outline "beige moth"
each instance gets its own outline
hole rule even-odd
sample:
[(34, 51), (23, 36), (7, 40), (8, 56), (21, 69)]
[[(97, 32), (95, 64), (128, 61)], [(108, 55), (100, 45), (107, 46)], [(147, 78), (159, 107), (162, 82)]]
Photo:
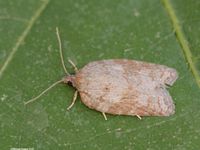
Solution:
[(178, 77), (177, 71), (175, 69), (162, 65), (156, 64), (140, 61), (124, 59), (117, 59), (103, 60), (91, 62), (83, 67), (82, 69), (78, 70), (74, 63), (70, 60), (68, 60), (75, 69), (75, 75), (70, 75), (67, 70), (64, 64), (61, 43), (59, 32), (57, 27), (56, 29), (59, 45), (60, 54), (63, 66), (66, 76), (53, 84), (36, 97), (24, 103), (27, 104), (36, 100), (50, 89), (59, 83), (71, 83), (76, 90), (71, 104), (68, 108), (68, 110), (73, 106), (77, 97), (78, 93), (79, 93), (81, 100), (84, 104), (90, 108), (95, 110), (101, 112), (106, 120), (107, 120), (106, 114), (138, 116), (136, 117), (142, 118), (139, 116), (167, 116), (171, 115), (175, 113), (175, 106), (169, 93), (166, 88), (170, 85), (171, 87)]

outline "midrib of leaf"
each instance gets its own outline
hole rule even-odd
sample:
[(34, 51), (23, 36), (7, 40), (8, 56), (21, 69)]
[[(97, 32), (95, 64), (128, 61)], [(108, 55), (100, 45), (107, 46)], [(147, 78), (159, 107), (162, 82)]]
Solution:
[(4, 63), (3, 64), (1, 69), (0, 67), (0, 80), (4, 72), (8, 66), (9, 64), (12, 60), (19, 47), (23, 42), (30, 31), (33, 25), (38, 18), (44, 10), (49, 2), (49, 0), (43, 0), (43, 4), (39, 7), (30, 19), (27, 24), (27, 26), (20, 36), (18, 38), (16, 41), (17, 41), (14, 45), (14, 46), (11, 51)]
[(193, 74), (198, 86), (199, 86), (200, 89), (200, 77), (198, 73), (198, 71), (192, 59), (192, 54), (188, 44), (188, 42), (183, 32), (177, 16), (175, 13), (174, 9), (170, 1), (171, 0), (162, 0), (165, 8), (171, 20), (173, 27), (175, 30), (175, 32), (177, 36), (177, 38), (181, 46), (184, 53), (186, 59)]

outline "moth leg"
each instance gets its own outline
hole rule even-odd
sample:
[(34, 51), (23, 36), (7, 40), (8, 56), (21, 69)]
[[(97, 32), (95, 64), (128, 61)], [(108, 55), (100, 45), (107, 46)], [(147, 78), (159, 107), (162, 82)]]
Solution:
[(67, 110), (71, 109), (75, 102), (77, 98), (78, 93), (77, 89), (74, 94), (72, 103), (70, 105), (67, 109)]
[(105, 120), (107, 120), (107, 117), (105, 113), (103, 111), (102, 114)]
[(75, 72), (78, 72), (78, 69), (71, 59), (68, 58), (68, 62), (74, 67)]
[(141, 116), (137, 115), (136, 116), (141, 120), (142, 119)]

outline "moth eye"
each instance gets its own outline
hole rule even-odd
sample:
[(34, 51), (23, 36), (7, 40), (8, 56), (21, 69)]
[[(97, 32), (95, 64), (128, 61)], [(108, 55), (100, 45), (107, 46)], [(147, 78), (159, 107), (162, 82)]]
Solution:
[(68, 82), (66, 83), (70, 86), (73, 86), (72, 82)]

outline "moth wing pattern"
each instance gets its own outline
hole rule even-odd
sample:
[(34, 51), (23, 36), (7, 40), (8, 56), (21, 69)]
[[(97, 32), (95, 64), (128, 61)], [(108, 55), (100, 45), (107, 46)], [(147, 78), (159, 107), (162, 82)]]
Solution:
[(168, 116), (175, 113), (175, 107), (173, 103), (172, 99), (170, 95), (166, 89), (166, 85), (173, 85), (178, 76), (176, 70), (163, 65), (159, 65), (145, 62), (132, 60), (122, 59), (115, 59), (113, 60), (105, 60), (92, 62), (88, 64), (77, 72), (76, 76), (75, 85), (79, 92), (81, 97), (82, 102), (90, 108), (102, 112), (112, 114), (124, 115), (155, 116)]

